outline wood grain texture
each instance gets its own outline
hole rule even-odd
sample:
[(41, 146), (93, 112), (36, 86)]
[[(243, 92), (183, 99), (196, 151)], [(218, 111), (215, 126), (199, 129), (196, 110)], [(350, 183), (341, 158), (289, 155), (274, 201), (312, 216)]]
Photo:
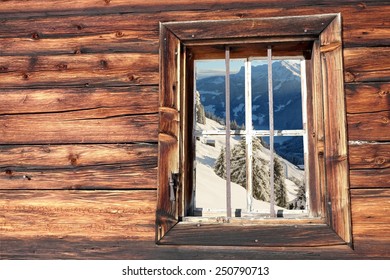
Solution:
[(13, 189), (17, 190), (24, 189), (99, 189), (155, 189), (157, 185), (157, 145), (137, 144), (123, 144), (121, 145), (68, 145), (64, 146), (52, 145), (17, 146), (0, 146), (0, 189)]
[(347, 118), (348, 122), (348, 132), (349, 140), (378, 141), (390, 141), (390, 132), (389, 134), (390, 126), (390, 111), (382, 111), (380, 112), (371, 113), (353, 114), (348, 114)]
[(125, 240), (143, 239), (149, 240), (154, 237), (154, 228), (156, 192), (152, 191), (0, 191), (0, 234), (1, 238), (7, 237), (22, 238), (36, 238), (47, 236), (58, 238), (69, 236), (86, 236), (90, 239), (108, 239), (114, 237), (120, 237)]
[(362, 254), (358, 254), (348, 246), (342, 245), (319, 247), (282, 247), (278, 248), (272, 247), (255, 248), (257, 247), (205, 246), (173, 246), (169, 245), (157, 246), (153, 241), (143, 241), (139, 240), (135, 241), (110, 238), (109, 240), (99, 241), (86, 238), (66, 237), (60, 239), (55, 237), (25, 238), (21, 239), (17, 238), (7, 237), (0, 240), (0, 245), (2, 249), (0, 252), (0, 259), (96, 259), (131, 260), (138, 259), (143, 260), (147, 259), (182, 260), (191, 260), (212, 259), (219, 260), (223, 259), (238, 260), (260, 260), (264, 259), (268, 260), (293, 259), (316, 259), (320, 260), (329, 259), (358, 259), (377, 258), (383, 258), (383, 256)]
[(380, 47), (376, 48), (353, 48), (344, 50), (344, 60), (345, 66), (344, 70), (345, 74), (345, 83), (358, 82), (388, 82), (390, 75), (390, 70), (388, 66), (390, 63), (390, 47)]
[(35, 86), (48, 87), (53, 87), (54, 85), (79, 86), (106, 85), (104, 86), (115, 85), (128, 86), (134, 84), (158, 84), (158, 55), (153, 54), (129, 53), (127, 54), (83, 54), (52, 56), (0, 56), (0, 86), (4, 88), (13, 87), (31, 87)]
[(390, 210), (390, 189), (383, 189), (361, 190), (355, 189), (357, 190), (351, 190), (352, 208), (353, 230), (355, 245), (355, 249), (359, 252), (375, 252), (380, 255), (390, 257), (390, 217), (388, 214)]
[(350, 182), (351, 188), (367, 189), (376, 188), (390, 188), (390, 168), (383, 169), (370, 169), (350, 170)]
[(194, 224), (179, 223), (159, 242), (162, 244), (187, 245), (239, 246), (272, 247), (287, 247), (302, 246), (309, 247), (341, 245), (346, 243), (326, 225), (296, 225), (274, 226), (237, 226), (225, 224), (209, 225), (204, 224), (200, 225)]
[(333, 230), (344, 240), (348, 243), (352, 242), (351, 229), (349, 190), (347, 138), (343, 76), (343, 61), (341, 43), (341, 15), (339, 14), (325, 30), (321, 33), (320, 40), (321, 45), (320, 48), (321, 58), (323, 95), (324, 101), (325, 151), (325, 158), (327, 198), (327, 202), (328, 211), (327, 216), (328, 222)]
[(0, 89), (0, 115), (9, 115), (33, 113), (50, 113), (83, 110), (102, 109), (114, 111), (118, 111), (118, 114), (149, 114), (158, 112), (158, 86), (131, 86), (124, 88), (61, 88), (39, 89)]
[(0, 116), (0, 127), (1, 135), (0, 142), (3, 144), (47, 144), (80, 143), (125, 143), (138, 141), (151, 142), (155, 142), (157, 138), (158, 124), (158, 114), (136, 115), (121, 114), (120, 110), (114, 111), (105, 107), (105, 109), (95, 109), (80, 111), (60, 113), (51, 113), (16, 115), (6, 115)]
[(384, 111), (390, 111), (390, 82), (385, 82), (383, 83), (355, 84), (347, 84), (345, 87), (346, 98), (347, 108), (347, 113), (353, 114), (356, 113), (368, 113)]
[[(2, 8), (2, 13), (10, 14), (14, 17), (21, 16), (20, 13), (29, 15), (34, 14), (38, 15), (77, 14), (109, 13), (128, 12), (138, 12), (147, 10), (150, 12), (156, 12), (174, 10), (207, 10), (211, 7), (216, 10), (221, 9), (231, 9), (243, 6), (243, 2), (235, 0), (225, 0), (221, 1), (209, 0), (204, 0), (195, 2), (191, 0), (170, 0), (163, 3), (156, 0), (146, 2), (141, 0), (133, 0), (130, 6), (127, 0), (118, 0), (114, 1), (108, 0), (85, 0), (70, 4), (64, 0), (59, 0), (54, 2), (41, 0), (34, 1), (34, 5), (26, 12), (25, 3), (23, 0), (12, 0), (5, 2)], [(245, 0), (245, 6), (249, 8), (260, 7), (267, 8), (271, 8), (275, 6), (275, 2), (271, 0)], [(313, 2), (309, 0), (293, 0), (295, 1), (284, 2), (283, 6), (287, 8), (292, 7), (312, 6)], [(365, 8), (365, 3), (376, 4), (380, 4), (381, 0), (367, 0), (363, 3), (358, 0), (347, 0), (343, 3), (350, 5), (354, 5)], [(319, 6), (329, 5), (329, 1), (325, 0), (318, 0), (314, 3)]]
[(157, 240), (163, 237), (178, 221), (178, 199), (177, 191), (174, 187), (180, 184), (174, 184), (175, 179), (173, 175), (179, 173), (179, 137), (180, 118), (179, 114), (180, 106), (180, 84), (179, 80), (180, 68), (179, 62), (180, 52), (180, 43), (178, 39), (161, 24), (160, 37), (160, 84), (159, 107), (159, 124), (158, 145), (159, 149), (158, 162), (158, 197), (156, 214)]
[(354, 144), (349, 146), (349, 163), (350, 169), (381, 169), (390, 168), (390, 143), (372, 143), (370, 144)]

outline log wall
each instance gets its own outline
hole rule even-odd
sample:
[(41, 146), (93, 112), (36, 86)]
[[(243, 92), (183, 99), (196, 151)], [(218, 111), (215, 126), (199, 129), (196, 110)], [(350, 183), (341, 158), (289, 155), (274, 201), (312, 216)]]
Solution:
[[(0, 259), (65, 258), (131, 259), (138, 258), (271, 258), (390, 258), (390, 92), (390, 24), (388, 20), (390, 2), (381, 0), (315, 0), (276, 1), (272, 0), (170, 0), (162, 1), (126, 0), (36, 1), (11, 0), (3, 1), (0, 7)], [(246, 248), (154, 245), (157, 187), (158, 96), (159, 80), (159, 22), (193, 20), (231, 19), (275, 16), (304, 15), (339, 12), (342, 16), (345, 89), (349, 145), (350, 186), (354, 250), (337, 245), (321, 247), (283, 248)]]

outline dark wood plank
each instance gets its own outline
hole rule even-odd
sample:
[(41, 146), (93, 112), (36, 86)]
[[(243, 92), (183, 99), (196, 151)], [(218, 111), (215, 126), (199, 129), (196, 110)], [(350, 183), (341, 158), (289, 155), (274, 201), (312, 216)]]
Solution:
[(28, 36), (36, 36), (38, 39), (14, 38), (0, 38), (0, 54), (13, 56), (18, 55), (34, 55), (75, 54), (102, 53), (110, 53), (115, 52), (128, 53), (132, 52), (137, 53), (158, 53), (158, 36), (157, 31), (146, 31), (132, 30), (120, 31), (110, 30), (111, 33), (97, 34), (70, 37), (61, 35), (53, 38), (46, 38), (39, 33), (34, 32)]
[(350, 169), (379, 169), (390, 168), (390, 143), (369, 143), (367, 144), (354, 144), (349, 146), (349, 161)]
[(314, 16), (299, 16), (292, 18), (273, 18), (251, 19), (230, 20), (218, 21), (205, 21), (181, 23), (171, 23), (166, 25), (179, 39), (184, 41), (205, 40), (210, 40), (214, 39), (223, 40), (260, 37), (263, 38), (301, 36), (318, 36), (321, 32), (333, 19), (335, 15), (318, 15)]
[(117, 237), (129, 240), (142, 239), (149, 240), (154, 238), (155, 209), (156, 191), (0, 191), (0, 232), (1, 238), (7, 237), (22, 238), (37, 238), (45, 236), (50, 236), (56, 238), (62, 238), (68, 236), (88, 236), (90, 240), (106, 239)]
[[(23, 0), (5, 1), (1, 12), (10, 18), (19, 17), (50, 15), (95, 14), (120, 13), (131, 13), (147, 11), (153, 13), (164, 11), (171, 11), (196, 10), (200, 11), (209, 10), (212, 8), (216, 10), (241, 8), (244, 4), (248, 8), (261, 8), (266, 9), (275, 7), (275, 1), (269, 0), (245, 0), (245, 2), (233, 0), (218, 1), (212, 0), (206, 0), (199, 2), (195, 2), (191, 0), (173, 0), (161, 2), (155, 0), (146, 2), (141, 0), (136, 0), (132, 1), (130, 6), (128, 0), (118, 0), (114, 1), (106, 0), (102, 1), (88, 0), (80, 1), (71, 5), (67, 1), (63, 0), (54, 2), (41, 0), (36, 1), (35, 5), (26, 10)], [(332, 6), (335, 4), (343, 4), (347, 6), (355, 6), (363, 9), (370, 6), (383, 3), (379, 0), (366, 0), (363, 3), (358, 0), (348, 0), (341, 2), (334, 3), (327, 0), (317, 0), (314, 7)], [(291, 1), (283, 2), (283, 8), (306, 7), (313, 7), (313, 2), (309, 0), (295, 0)]]
[(377, 258), (379, 256), (372, 255), (358, 254), (347, 246), (343, 245), (320, 247), (283, 247), (279, 248), (271, 247), (265, 247), (261, 248), (247, 247), (173, 246), (167, 245), (161, 246), (157, 246), (151, 241), (135, 241), (111, 238), (103, 241), (92, 240), (85, 237), (65, 237), (60, 239), (47, 237), (27, 238), (18, 238), (8, 237), (0, 239), (0, 245), (2, 249), (0, 252), (0, 259), (90, 259), (137, 260), (154, 259), (175, 260), (182, 259), (187, 260), (212, 259), (219, 260), (223, 259), (238, 260), (254, 260), (265, 259), (269, 260), (292, 259), (317, 259), (321, 260), (328, 259), (358, 259)]
[(34, 86), (51, 87), (54, 85), (80, 85), (84, 86), (101, 85), (121, 85), (144, 84), (158, 84), (158, 54), (128, 53), (126, 54), (83, 54), (52, 56), (0, 56), (0, 86), (4, 88), (13, 87), (30, 87)]
[(390, 63), (390, 47), (379, 47), (377, 48), (353, 48), (344, 50), (344, 62), (345, 82), (349, 83), (352, 82), (388, 82), (390, 75), (390, 70), (388, 66)]
[(225, 224), (203, 224), (201, 225), (197, 224), (179, 223), (159, 242), (162, 244), (188, 245), (237, 246), (274, 247), (285, 247), (304, 246), (311, 247), (322, 246), (341, 245), (346, 243), (336, 233), (326, 225), (306, 225), (264, 226), (237, 226)]
[(179, 84), (180, 64), (178, 66), (180, 54), (180, 42), (176, 37), (163, 26), (161, 26), (160, 35), (160, 84), (159, 107), (159, 128), (158, 141), (159, 145), (158, 166), (158, 194), (156, 223), (157, 229), (157, 241), (164, 236), (178, 220), (178, 199), (177, 190), (174, 189), (175, 174), (179, 174), (179, 132), (180, 122), (179, 111), (180, 93)]
[(390, 188), (390, 167), (385, 169), (372, 169), (350, 170), (350, 182), (351, 188)]
[(388, 214), (390, 210), (390, 189), (385, 189), (357, 190), (351, 190), (353, 227), (353, 231), (355, 243), (355, 249), (359, 252), (374, 252), (383, 256), (390, 256), (390, 217)]
[(64, 146), (48, 145), (24, 146), (0, 146), (0, 189), (72, 189), (155, 189), (157, 185), (157, 145), (135, 144), (124, 144), (120, 145), (68, 145)]
[(134, 115), (128, 115), (122, 113), (120, 109), (114, 111), (108, 108), (96, 109), (58, 113), (50, 113), (18, 115), (6, 115), (0, 116), (1, 144), (35, 144), (90, 143), (124, 143), (140, 141), (151, 142), (156, 142), (158, 129), (158, 114)]
[(327, 199), (326, 203), (328, 208), (327, 219), (333, 230), (344, 240), (348, 243), (352, 242), (351, 229), (351, 223), (349, 199), (349, 191), (347, 137), (345, 107), (344, 87), (342, 70), (343, 68), (343, 60), (341, 44), (341, 15), (339, 14), (325, 30), (321, 33), (320, 40), (320, 47), (322, 72), (322, 81), (324, 104), (325, 148), (325, 156)]
[(371, 113), (353, 114), (348, 114), (347, 118), (348, 122), (348, 132), (349, 140), (377, 141), (390, 141), (390, 135), (389, 131), (390, 127), (390, 111), (384, 111), (382, 112)]
[(61, 112), (81, 110), (104, 109), (118, 111), (118, 114), (145, 114), (158, 112), (158, 86), (131, 86), (126, 88), (79, 88), (75, 89), (71, 88), (32, 89), (0, 89), (0, 115), (52, 112)]
[(390, 111), (390, 83), (381, 83), (359, 84), (347, 84), (345, 87), (347, 110), (347, 113), (367, 113), (383, 111)]

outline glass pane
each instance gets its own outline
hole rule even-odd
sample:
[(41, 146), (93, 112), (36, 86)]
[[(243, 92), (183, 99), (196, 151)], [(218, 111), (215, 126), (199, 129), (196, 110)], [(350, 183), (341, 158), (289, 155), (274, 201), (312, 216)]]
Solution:
[(226, 211), (226, 181), (224, 176), (226, 176), (226, 167), (224, 151), (226, 146), (225, 135), (219, 135), (217, 136), (207, 136), (197, 137), (196, 142), (196, 158), (195, 167), (196, 193), (195, 200), (196, 209), (203, 214), (212, 210)]
[(288, 209), (302, 210), (306, 208), (305, 177), (304, 154), (303, 137), (299, 136), (294, 137), (275, 137), (275, 151), (277, 155), (275, 158), (274, 165), (275, 199), (276, 199), (275, 204), (281, 207)]
[(241, 59), (231, 59), (230, 69), (231, 73), (230, 78), (230, 112), (231, 130), (245, 130), (245, 60)]
[(275, 60), (272, 65), (273, 71), (273, 82), (274, 116), (274, 129), (278, 130), (301, 129), (303, 128), (302, 119), (302, 107), (301, 84), (301, 79), (300, 60)]
[(225, 62), (222, 58), (217, 60), (201, 60), (195, 61), (195, 89), (196, 87), (195, 96), (196, 120), (196, 130), (221, 130), (225, 129), (225, 113), (226, 109), (225, 104)]
[(268, 87), (268, 77), (267, 60), (252, 60), (251, 74), (252, 96), (252, 118), (253, 126), (255, 130), (269, 130), (269, 120)]

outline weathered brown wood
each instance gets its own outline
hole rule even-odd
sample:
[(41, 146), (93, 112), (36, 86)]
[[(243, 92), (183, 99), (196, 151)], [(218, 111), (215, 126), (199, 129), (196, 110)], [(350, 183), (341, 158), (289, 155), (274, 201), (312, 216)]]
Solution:
[(179, 199), (177, 193), (178, 184), (174, 182), (179, 174), (179, 134), (180, 118), (179, 114), (180, 106), (180, 84), (179, 79), (180, 67), (179, 63), (180, 51), (180, 43), (178, 39), (161, 24), (160, 29), (160, 84), (159, 107), (159, 126), (158, 145), (159, 149), (158, 162), (158, 197), (156, 215), (156, 240), (160, 239), (178, 222), (178, 203)]
[[(324, 115), (324, 103), (322, 89), (321, 64), (321, 60), (319, 51), (314, 51), (311, 59), (306, 62), (307, 99), (307, 114), (312, 117), (307, 118), (308, 138), (308, 150), (312, 151), (308, 153), (308, 159), (307, 170), (310, 174), (309, 178), (307, 191), (309, 199), (309, 208), (312, 216), (323, 217), (326, 215), (325, 201), (326, 183), (324, 148), (325, 130), (323, 121)], [(319, 50), (319, 41), (315, 41), (313, 47), (314, 50)]]
[(163, 244), (190, 245), (238, 246), (273, 247), (283, 247), (300, 246), (313, 247), (320, 246), (341, 245), (346, 243), (326, 225), (305, 225), (265, 226), (234, 226), (226, 224), (208, 225), (203, 225), (180, 223), (175, 226), (174, 230), (170, 231), (159, 243)]
[[(232, 0), (217, 1), (213, 0), (206, 0), (195, 2), (191, 0), (172, 0), (162, 3), (159, 1), (151, 1), (145, 2), (141, 0), (132, 1), (130, 6), (127, 0), (108, 1), (85, 0), (69, 6), (69, 3), (63, 0), (54, 2), (39, 0), (28, 10), (25, 9), (25, 3), (21, 0), (14, 0), (12, 1), (7, 1), (2, 8), (2, 13), (9, 18), (48, 15), (97, 14), (120, 13), (126, 13), (143, 12), (146, 10), (150, 12), (172, 11), (194, 10), (203, 11), (212, 8), (216, 10), (242, 8), (243, 3)], [(295, 0), (282, 3), (284, 8), (310, 7), (314, 4), (319, 7), (328, 6), (334, 6), (333, 1), (323, 0), (318, 0), (314, 3), (309, 0)], [(245, 0), (245, 7), (250, 8), (256, 8), (271, 9), (275, 7), (275, 2), (271, 0)], [(379, 4), (383, 3), (379, 0), (367, 0), (363, 3), (358, 0), (348, 0), (341, 2), (347, 6), (354, 6), (363, 10), (371, 5)]]
[(261, 37), (265, 38), (269, 37), (273, 37), (312, 36), (318, 36), (321, 32), (333, 19), (335, 15), (320, 15), (316, 16), (300, 16), (293, 18), (271, 18), (253, 19), (229, 20), (214, 22), (216, 21), (203, 21), (184, 23), (170, 23), (166, 25), (173, 33), (183, 41), (206, 40), (218, 39), (220, 41), (232, 39), (249, 38)]
[[(349, 199), (349, 183), (348, 172), (347, 149), (347, 138), (345, 109), (343, 75), (343, 61), (341, 45), (341, 15), (339, 14), (325, 30), (321, 33), (320, 40), (321, 63), (322, 69), (322, 80), (324, 104), (325, 147), (326, 184), (327, 190), (327, 195), (328, 213), (327, 217), (332, 228), (340, 237), (348, 243), (352, 241), (351, 230), (351, 223)], [(328, 46), (337, 46), (331, 48)]]
[[(357, 190), (351, 190), (352, 208), (353, 230), (355, 245), (355, 249), (359, 252), (375, 252), (383, 256), (390, 256), (390, 217), (388, 214), (390, 210), (390, 189), (383, 189), (361, 190), (355, 189)], [(370, 248), (372, 244), (377, 245), (372, 248)]]
[(351, 188), (390, 188), (390, 168), (384, 169), (374, 169), (352, 170), (350, 172), (350, 180)]
[(349, 146), (349, 163), (350, 169), (378, 169), (390, 168), (390, 143), (372, 143), (370, 144), (354, 144)]
[(0, 146), (0, 189), (108, 189), (154, 189), (158, 186), (156, 181), (157, 173), (157, 145), (126, 144), (120, 145), (70, 145), (62, 146), (50, 145), (28, 146)]
[[(113, 31), (113, 33), (69, 37), (67, 36), (62, 36), (55, 38), (41, 38), (37, 39), (25, 38), (0, 38), (1, 55), (34, 55), (73, 54), (104, 53), (120, 52), (125, 53), (133, 52), (140, 53), (158, 53), (158, 37), (157, 32), (125, 30), (127, 31)], [(29, 36), (44, 36), (37, 33), (33, 33)]]
[(386, 141), (390, 140), (389, 128), (390, 130), (390, 111), (384, 111), (382, 112), (371, 113), (355, 114), (348, 114), (347, 118), (348, 122), (348, 132), (349, 140)]
[(85, 86), (100, 85), (121, 85), (144, 84), (158, 84), (158, 56), (154, 54), (129, 53), (127, 54), (88, 54), (53, 56), (0, 56), (0, 87), (23, 87), (40, 86), (47, 87), (55, 85), (81, 85)]
[(374, 255), (358, 254), (350, 248), (344, 245), (340, 245), (321, 247), (268, 247), (258, 248), (254, 247), (190, 246), (173, 246), (169, 245), (157, 246), (153, 242), (139, 240), (135, 241), (111, 238), (103, 241), (87, 239), (89, 238), (65, 237), (60, 239), (51, 237), (31, 238), (25, 238), (21, 239), (9, 237), (0, 239), (0, 245), (2, 249), (0, 252), (0, 259), (100, 259), (111, 259), (115, 260), (132, 259), (138, 259), (142, 260), (149, 259), (154, 259), (174, 260), (183, 259), (187, 260), (191, 259), (214, 259), (218, 260), (225, 259), (232, 259), (244, 260), (251, 259), (255, 260), (264, 259), (270, 260), (291, 259), (317, 259), (321, 260), (328, 259), (354, 259), (383, 258), (383, 256)]
[(366, 113), (384, 111), (390, 111), (390, 82), (385, 83), (361, 84), (347, 84), (345, 88), (347, 108), (347, 113)]
[(45, 236), (60, 238), (71, 236), (88, 236), (90, 240), (107, 239), (117, 236), (128, 240), (140, 239), (151, 240), (154, 235), (155, 208), (156, 191), (0, 191), (0, 232), (1, 238), (9, 237), (18, 238), (37, 238)]
[(390, 63), (390, 47), (379, 47), (377, 48), (359, 48), (345, 49), (344, 54), (345, 70), (344, 68), (345, 76), (345, 82), (349, 83), (352, 82), (385, 82), (389, 81), (390, 74), (390, 70), (388, 66)]
[(155, 142), (157, 138), (158, 126), (158, 114), (134, 115), (127, 115), (122, 113), (120, 109), (114, 111), (108, 108), (101, 109), (96, 109), (66, 112), (62, 113), (50, 113), (18, 115), (6, 115), (0, 116), (0, 133), (1, 131), (0, 143), (5, 144), (39, 144), (72, 143), (125, 143), (137, 141)]
[(82, 110), (101, 109), (109, 110), (113, 112), (117, 110), (118, 114), (149, 114), (158, 112), (158, 86), (131, 86), (126, 88), (62, 88), (40, 89), (7, 89), (9, 90), (0, 89), (0, 115), (25, 113), (38, 113), (61, 112)]
[[(244, 6), (234, 9), (227, 7), (217, 10), (208, 9), (202, 11), (192, 10), (170, 11), (160, 12), (157, 18), (152, 11), (148, 12), (144, 10), (140, 13), (120, 14), (106, 14), (103, 19), (101, 15), (54, 17), (38, 17), (4, 20), (0, 26), (0, 38), (9, 38), (5, 40), (0, 40), (0, 54), (14, 54), (45, 53), (71, 53), (78, 51), (85, 53), (107, 51), (114, 49), (118, 51), (131, 50), (139, 52), (157, 50), (157, 41), (158, 21), (164, 22), (182, 20), (199, 20), (200, 15), (203, 20), (249, 18), (272, 16), (280, 16), (280, 8), (268, 7), (252, 8)], [(344, 18), (343, 37), (345, 46), (362, 46), (366, 45), (385, 46), (389, 45), (389, 39), (387, 19), (390, 7), (381, 5), (372, 5), (363, 7), (359, 4), (353, 5), (342, 3), (329, 3), (325, 6), (289, 7), (284, 3), (283, 16), (341, 12)], [(154, 41), (144, 37), (154, 31)], [(137, 33), (143, 37), (138, 40), (132, 39), (132, 34), (136, 35)], [(110, 22), (115, 22), (115, 30), (111, 27)]]

